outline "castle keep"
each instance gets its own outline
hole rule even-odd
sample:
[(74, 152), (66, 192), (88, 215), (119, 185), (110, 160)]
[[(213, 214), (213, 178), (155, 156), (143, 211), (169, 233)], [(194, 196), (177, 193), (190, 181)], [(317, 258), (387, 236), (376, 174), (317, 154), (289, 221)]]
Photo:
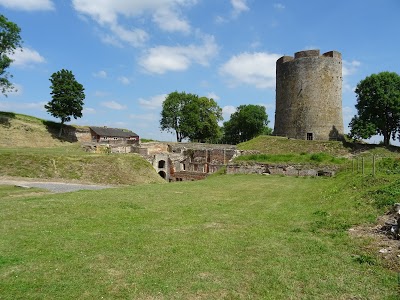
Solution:
[(277, 135), (286, 136), (290, 138), (313, 140), (323, 140), (338, 139), (343, 133), (342, 100), (342, 64), (341, 53), (334, 51), (327, 52), (321, 55), (319, 50), (309, 50), (296, 52), (294, 58), (290, 56), (284, 56), (277, 60), (276, 65), (276, 108), (274, 133)]

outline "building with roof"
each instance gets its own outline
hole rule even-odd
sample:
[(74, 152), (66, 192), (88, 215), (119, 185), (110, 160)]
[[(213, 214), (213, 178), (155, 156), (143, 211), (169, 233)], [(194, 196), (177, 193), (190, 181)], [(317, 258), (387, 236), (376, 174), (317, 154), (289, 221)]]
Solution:
[(89, 127), (93, 143), (94, 142), (105, 144), (120, 144), (131, 145), (139, 143), (139, 136), (132, 131), (124, 129), (113, 128), (109, 128), (105, 126), (103, 127)]

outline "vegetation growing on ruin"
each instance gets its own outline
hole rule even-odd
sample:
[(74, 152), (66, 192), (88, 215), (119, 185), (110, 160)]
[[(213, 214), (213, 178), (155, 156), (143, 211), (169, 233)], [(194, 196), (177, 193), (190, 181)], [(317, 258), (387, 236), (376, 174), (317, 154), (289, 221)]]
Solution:
[(347, 156), (350, 154), (356, 154), (358, 155), (362, 153), (378, 154), (382, 156), (392, 156), (393, 154), (398, 155), (400, 151), (400, 148), (395, 146), (390, 146), (386, 147), (382, 145), (378, 145), (355, 142), (350, 142), (349, 140), (339, 141), (319, 141), (315, 140), (311, 141), (290, 139), (284, 137), (270, 136), (262, 135), (246, 142), (241, 143), (237, 145), (239, 150), (255, 150), (267, 154), (290, 154), (313, 153), (324, 153), (338, 157)]
[(345, 158), (339, 158), (329, 154), (321, 152), (319, 153), (304, 153), (297, 154), (299, 153), (279, 154), (259, 154), (245, 155), (237, 157), (235, 161), (253, 162), (264, 163), (284, 163), (307, 164), (333, 164), (340, 165), (346, 163), (348, 160)]
[(38, 298), (69, 299), (85, 298), (184, 299), (353, 299), (397, 299), (397, 273), (383, 266), (388, 262), (379, 260), (376, 250), (368, 249), (368, 240), (351, 238), (346, 231), (351, 227), (364, 222), (373, 222), (379, 213), (372, 198), (380, 194), (373, 191), (391, 185), (391, 177), (384, 180), (343, 174), (331, 179), (248, 175), (218, 176), (202, 181), (155, 185), (145, 185), (116, 189), (36, 196), (28, 195), (24, 198), (0, 198), (0, 287), (3, 299), (34, 299)]

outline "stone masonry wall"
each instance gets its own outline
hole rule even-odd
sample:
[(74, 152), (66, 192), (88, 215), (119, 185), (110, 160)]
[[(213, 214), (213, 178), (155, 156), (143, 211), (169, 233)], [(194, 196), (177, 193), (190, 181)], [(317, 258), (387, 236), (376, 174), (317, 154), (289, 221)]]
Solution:
[(275, 175), (298, 176), (334, 176), (336, 170), (333, 167), (331, 168), (324, 167), (322, 168), (304, 165), (294, 165), (274, 164), (253, 163), (249, 164), (227, 164), (226, 174), (256, 174)]
[(309, 50), (295, 53), (295, 57), (285, 56), (281, 57), (276, 63), (276, 110), (274, 134), (299, 139), (307, 139), (307, 134), (315, 140), (326, 140), (339, 138), (343, 132), (342, 101), (342, 61), (340, 52), (332, 51), (325, 53), (321, 56), (318, 50)]

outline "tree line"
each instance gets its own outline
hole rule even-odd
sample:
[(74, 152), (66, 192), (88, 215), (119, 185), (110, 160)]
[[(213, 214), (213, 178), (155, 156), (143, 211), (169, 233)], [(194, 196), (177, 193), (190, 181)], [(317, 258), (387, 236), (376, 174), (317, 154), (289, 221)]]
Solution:
[(222, 114), (222, 110), (212, 98), (202, 97), (189, 93), (175, 91), (168, 95), (162, 105), (160, 124), (161, 130), (170, 132), (175, 134), (178, 143), (185, 139), (198, 142), (221, 143), (236, 144), (253, 138), (263, 133), (273, 132), (267, 126), (269, 122), (267, 113), (264, 106), (248, 104), (237, 107), (235, 112), (230, 116), (230, 120), (223, 123), (223, 126), (219, 126), (219, 121), (223, 121)]
[[(259, 105), (239, 105), (228, 121), (219, 126), (219, 122), (222, 121), (222, 110), (214, 100), (188, 93), (175, 91), (169, 94), (163, 103), (160, 122), (161, 130), (175, 133), (177, 141), (180, 142), (185, 139), (192, 141), (236, 144), (250, 139), (261, 134), (272, 134), (272, 129), (268, 127), (269, 121), (264, 107)], [(388, 147), (391, 139), (400, 141), (400, 77), (397, 73), (388, 71), (368, 76), (359, 82), (355, 90), (357, 101), (356, 105), (357, 113), (352, 119), (349, 125), (350, 129), (349, 136), (355, 140), (362, 138), (367, 139), (375, 135), (383, 135), (383, 144)], [(70, 121), (72, 117), (76, 119), (82, 117), (82, 113), (85, 97), (83, 85), (78, 82), (71, 71), (63, 69), (52, 74), (50, 79), (52, 100), (45, 105), (46, 110), (53, 116), (61, 120), (60, 136), (63, 124)], [(12, 76), (7, 70), (13, 61), (11, 57), (17, 49), (22, 49), (21, 29), (14, 23), (8, 20), (4, 15), (0, 14), (0, 92), (5, 95), (15, 89), (10, 80)]]

